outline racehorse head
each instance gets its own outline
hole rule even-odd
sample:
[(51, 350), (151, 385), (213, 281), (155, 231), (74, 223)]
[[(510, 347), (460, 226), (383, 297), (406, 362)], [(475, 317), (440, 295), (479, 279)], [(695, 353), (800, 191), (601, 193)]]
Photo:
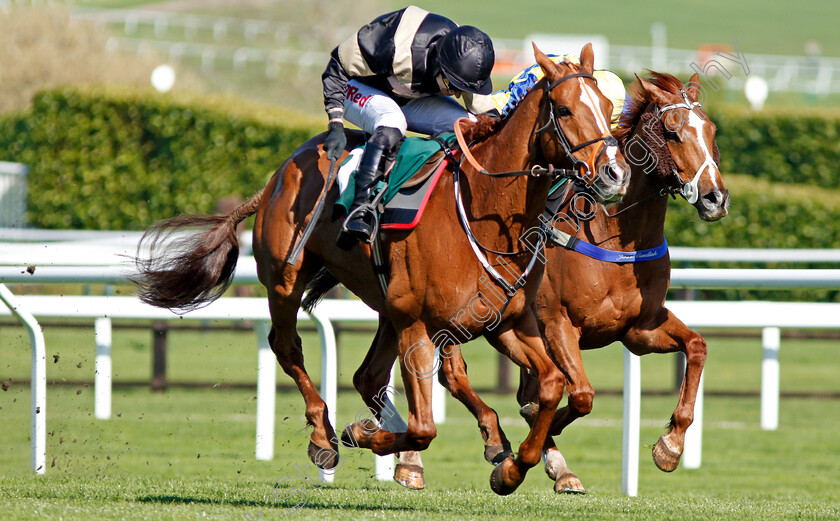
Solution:
[(609, 115), (612, 111), (612, 102), (599, 91), (593, 72), (594, 57), (591, 44), (586, 44), (581, 51), (579, 66), (568, 63), (556, 64), (534, 45), (535, 57), (545, 76), (545, 101), (538, 124), (539, 141), (544, 157), (550, 162), (570, 162), (573, 169), (578, 170), (577, 182), (588, 192), (604, 203), (615, 203), (625, 194), (630, 174), (619, 149), (617, 140), (610, 133)]
[(637, 109), (643, 112), (639, 118), (639, 124), (643, 125), (643, 139), (649, 144), (656, 156), (657, 166), (655, 172), (672, 193), (680, 194), (697, 209), (700, 218), (706, 221), (716, 221), (727, 215), (730, 200), (728, 191), (724, 186), (719, 167), (719, 154), (715, 139), (716, 127), (703, 110), (699, 101), (700, 87), (698, 75), (694, 74), (685, 86), (672, 75), (651, 72), (650, 81), (637, 77), (637, 86), (634, 93), (634, 103), (642, 103)]

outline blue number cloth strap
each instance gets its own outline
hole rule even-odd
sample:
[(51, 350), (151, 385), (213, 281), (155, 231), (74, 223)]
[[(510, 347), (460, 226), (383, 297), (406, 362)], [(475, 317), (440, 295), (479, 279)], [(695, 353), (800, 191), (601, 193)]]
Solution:
[(552, 227), (550, 228), (546, 227), (551, 239), (556, 243), (566, 248), (605, 262), (620, 263), (648, 261), (658, 259), (664, 256), (668, 251), (667, 239), (658, 247), (639, 251), (626, 252), (603, 249), (558, 230)]

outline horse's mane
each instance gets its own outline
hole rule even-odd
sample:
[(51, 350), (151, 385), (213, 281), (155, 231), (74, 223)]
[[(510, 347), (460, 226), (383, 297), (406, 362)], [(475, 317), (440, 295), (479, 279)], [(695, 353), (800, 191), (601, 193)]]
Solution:
[[(633, 130), (639, 122), (646, 108), (652, 100), (652, 95), (646, 91), (638, 81), (634, 81), (629, 88), (630, 99), (629, 106), (626, 106), (620, 118), (618, 127), (612, 134), (622, 143), (626, 142)], [(648, 70), (648, 77), (645, 79), (662, 90), (676, 94), (684, 87), (683, 83), (675, 77), (666, 73), (659, 73), (654, 71)]]
[(464, 129), (463, 133), (466, 143), (474, 143), (482, 141), (499, 131), (504, 125), (504, 121), (500, 119), (484, 114), (477, 116), (478, 121), (472, 125)]

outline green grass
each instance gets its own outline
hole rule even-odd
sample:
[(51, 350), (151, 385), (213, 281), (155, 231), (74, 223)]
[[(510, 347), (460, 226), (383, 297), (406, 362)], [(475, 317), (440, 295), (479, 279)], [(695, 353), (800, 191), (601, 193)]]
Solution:
[[(493, 0), (478, 2), (454, 2), (443, 0), (418, 0), (415, 4), (427, 10), (445, 15), (461, 24), (475, 25), (494, 37), (522, 38), (531, 33), (605, 34), (610, 43), (618, 45), (651, 45), (651, 24), (658, 22), (666, 24), (668, 47), (692, 50), (703, 44), (731, 44), (734, 35), (745, 53), (797, 55), (804, 54), (806, 41), (818, 41), (825, 56), (840, 56), (840, 44), (833, 21), (840, 17), (840, 4), (831, 0), (821, 0), (793, 6), (785, 0), (731, 2), (726, 0), (708, 0), (701, 4), (676, 6), (652, 0), (625, 2), (617, 0), (598, 2), (597, 7), (567, 0), (533, 0), (517, 3), (515, 8), (508, 2)], [(392, 1), (391, 6), (395, 9), (402, 7), (403, 3)]]
[[(693, 49), (709, 44), (731, 45), (735, 37), (745, 54), (804, 55), (808, 42), (818, 42), (823, 56), (840, 56), (840, 39), (836, 38), (835, 20), (840, 18), (840, 4), (831, 0), (820, 0), (792, 7), (785, 0), (735, 2), (711, 0), (695, 7), (665, 8), (654, 0), (635, 2), (608, 1), (599, 3), (597, 9), (564, 0), (534, 0), (517, 4), (513, 16), (511, 3), (500, 0), (454, 2), (438, 0), (419, 0), (415, 5), (449, 17), (459, 23), (479, 26), (494, 38), (523, 39), (534, 33), (603, 34), (612, 45), (651, 45), (651, 24), (664, 23), (667, 29), (667, 45), (672, 48)], [(377, 0), (350, 8), (339, 2), (286, 2), (241, 2), (181, 3), (182, 12), (202, 15), (264, 20), (292, 24), (283, 35), (287, 40), (278, 44), (272, 35), (261, 35), (254, 41), (248, 41), (237, 31), (230, 32), (224, 40), (217, 42), (209, 38), (209, 33), (200, 30), (193, 41), (233, 46), (261, 47), (265, 49), (292, 48), (326, 53), (347, 36), (347, 32), (390, 10), (402, 8), (406, 4), (390, 0)], [(289, 106), (320, 116), (323, 104), (320, 94), (320, 75), (326, 63), (312, 67), (284, 66), (277, 77), (267, 79), (263, 65), (252, 65), (237, 71), (219, 59), (214, 74), (201, 73), (198, 59), (183, 59), (179, 65), (183, 71), (202, 78), (207, 90), (214, 92), (236, 93), (259, 101)], [(768, 97), (767, 106), (840, 106), (840, 94), (818, 99), (812, 95), (774, 92)], [(136, 0), (82, 0), (75, 5), (91, 7), (155, 9), (165, 3)], [(741, 89), (724, 89), (725, 93), (710, 100), (712, 105), (721, 102), (747, 106)], [(185, 39), (183, 28), (171, 27), (161, 39), (171, 41)], [(157, 40), (150, 25), (139, 25), (136, 36)], [(492, 78), (498, 89), (507, 84), (510, 77), (505, 75)], [(122, 36), (124, 28), (121, 23), (109, 27), (115, 35)], [(342, 31), (324, 30), (335, 26), (342, 27)], [(575, 52), (579, 49), (567, 49), (554, 52)], [(741, 69), (732, 73), (742, 79)]]
[[(725, 0), (708, 0), (701, 5), (670, 8), (655, 0), (632, 2), (610, 0), (599, 3), (597, 9), (567, 0), (532, 0), (516, 4), (514, 13), (511, 3), (500, 0), (472, 0), (457, 2), (442, 0), (416, 0), (414, 4), (427, 10), (447, 16), (460, 24), (476, 25), (496, 38), (523, 38), (532, 33), (605, 34), (611, 43), (619, 45), (651, 45), (651, 24), (659, 22), (666, 25), (668, 46), (676, 48), (692, 49), (704, 44), (731, 44), (733, 36), (738, 38), (745, 53), (802, 55), (808, 41), (818, 41), (825, 56), (840, 56), (840, 41), (836, 37), (835, 21), (840, 15), (840, 5), (831, 0), (819, 0), (798, 5), (794, 8), (785, 0), (729, 2)], [(290, 18), (288, 2), (231, 2), (227, 5), (214, 2), (206, 5), (197, 2), (183, 7), (190, 13), (283, 21)], [(75, 5), (89, 7), (126, 8), (142, 7), (153, 10), (159, 2), (144, 0), (76, 0)], [(362, 3), (353, 12), (364, 20), (370, 20), (387, 11), (405, 7), (406, 3), (393, 0)], [(324, 9), (325, 3), (304, 2), (296, 4), (298, 11)], [(339, 6), (339, 2), (326, 2), (326, 9), (332, 4)]]
[[(373, 465), (371, 455), (343, 450), (344, 463), (331, 486), (309, 489), (304, 472), (316, 481), (305, 455), (306, 431), (303, 427), (301, 401), (296, 392), (279, 394), (275, 460), (269, 463), (253, 460), (254, 392), (233, 390), (173, 390), (157, 395), (142, 389), (118, 389), (113, 409), (121, 415), (108, 421), (93, 420), (89, 414), (93, 407), (91, 393), (78, 394), (68, 388), (50, 388), (48, 406), (48, 474), (39, 477), (28, 474), (28, 390), (14, 387), (2, 396), (5, 428), (0, 483), (0, 506), (6, 519), (119, 519), (241, 518), (262, 513), (265, 519), (286, 518), (298, 500), (274, 501), (271, 484), (287, 475), (284, 487), (305, 486), (307, 503), (296, 513), (304, 519), (426, 519), (526, 519), (548, 515), (562, 519), (716, 519), (738, 517), (744, 519), (832, 519), (840, 513), (835, 491), (840, 472), (835, 462), (840, 443), (832, 434), (840, 425), (840, 404), (818, 400), (783, 400), (783, 422), (778, 432), (762, 432), (748, 416), (759, 407), (756, 399), (707, 398), (702, 468), (665, 474), (655, 469), (648, 454), (674, 401), (670, 397), (644, 399), (639, 499), (620, 496), (621, 401), (618, 397), (602, 397), (592, 417), (568, 429), (561, 446), (572, 468), (581, 476), (589, 490), (587, 497), (557, 497), (540, 469), (533, 469), (520, 490), (508, 498), (496, 498), (487, 485), (490, 468), (481, 458), (481, 444), (475, 424), (463, 408), (450, 406), (448, 422), (439, 426), (438, 438), (424, 454), (428, 490), (409, 492), (392, 483), (378, 483), (372, 479)], [(508, 435), (517, 443), (525, 435), (511, 398), (493, 397)], [(355, 398), (342, 395), (339, 405), (339, 424), (351, 420), (358, 404)]]
[[(256, 337), (252, 330), (231, 331), (193, 331), (173, 330), (168, 333), (167, 373), (170, 380), (188, 382), (256, 384)], [(836, 377), (836, 365), (823, 363), (836, 358), (837, 342), (826, 340), (783, 340), (780, 354), (782, 391), (840, 393), (840, 382)], [(739, 339), (708, 337), (709, 353), (705, 374), (705, 388), (712, 391), (758, 391), (760, 386), (761, 343), (757, 329), (755, 338)], [(92, 322), (89, 327), (74, 328), (46, 327), (44, 332), (47, 349), (47, 376), (49, 381), (92, 381), (94, 369), (94, 340)], [(145, 324), (141, 322), (116, 321), (113, 336), (113, 376), (115, 381), (140, 382), (150, 380), (152, 335), (151, 329), (121, 328), (120, 324)], [(28, 380), (30, 368), (29, 340), (25, 329), (16, 325), (0, 326), (0, 381)], [(624, 357), (618, 344), (602, 349), (583, 352), (587, 373), (595, 389), (621, 389)], [(463, 346), (462, 352), (468, 364), (471, 381), (476, 388), (491, 388), (497, 385), (498, 355), (482, 338)], [(363, 359), (373, 333), (345, 332), (339, 336), (339, 385), (351, 386), (353, 373)], [(674, 389), (674, 355), (650, 355), (642, 358), (643, 390), (660, 391)], [(319, 384), (320, 350), (316, 332), (302, 332), (306, 364), (314, 381)], [(278, 371), (279, 383), (292, 383), (282, 372)], [(514, 385), (518, 374), (514, 367), (511, 372)]]
[[(438, 426), (438, 438), (424, 454), (428, 490), (413, 493), (389, 482), (376, 482), (371, 454), (346, 450), (334, 485), (310, 489), (302, 472), (314, 479), (305, 451), (309, 433), (303, 422), (303, 403), (296, 391), (278, 393), (274, 461), (260, 462), (254, 459), (255, 391), (214, 387), (213, 382), (255, 382), (255, 340), (252, 332), (170, 332), (169, 378), (207, 382), (206, 387), (153, 393), (146, 388), (115, 388), (111, 421), (93, 419), (93, 387), (49, 386), (47, 406), (47, 474), (36, 477), (29, 472), (29, 387), (18, 382), (28, 377), (28, 340), (21, 327), (0, 326), (0, 379), (13, 382), (0, 396), (3, 442), (0, 452), (0, 508), (4, 519), (241, 519), (262, 514), (262, 519), (427, 519), (529, 519), (548, 516), (561, 519), (836, 519), (840, 514), (836, 485), (840, 477), (839, 453), (840, 401), (815, 399), (782, 399), (779, 431), (759, 430), (759, 398), (705, 397), (702, 468), (662, 474), (648, 455), (676, 404), (676, 396), (643, 397), (639, 498), (624, 498), (620, 493), (622, 403), (619, 396), (599, 394), (592, 414), (569, 428), (560, 441), (565, 457), (590, 491), (585, 497), (556, 496), (540, 468), (534, 469), (518, 492), (506, 498), (496, 497), (487, 486), (491, 468), (483, 461), (481, 440), (473, 418), (449, 397), (446, 422)], [(835, 342), (815, 340), (782, 340), (782, 391), (837, 391)], [(706, 375), (706, 390), (759, 390), (760, 340), (711, 339)], [(91, 329), (46, 328), (49, 380), (93, 380), (93, 337)], [(150, 375), (150, 331), (117, 329), (114, 334), (114, 370), (116, 379), (145, 380)], [(584, 353), (587, 370), (596, 389), (619, 389), (622, 381), (622, 351), (615, 347)], [(496, 355), (481, 341), (463, 347), (475, 386), (488, 387), (495, 382)], [(643, 390), (666, 390), (673, 385), (673, 359), (669, 356), (643, 357)], [(516, 445), (527, 434), (512, 396), (487, 394), (484, 398), (499, 412), (504, 429)], [(347, 385), (371, 335), (344, 333), (340, 352), (341, 382)], [(354, 391), (339, 393), (338, 426), (351, 422), (363, 404)], [(307, 364), (317, 381), (319, 362), (316, 336), (306, 333), (304, 341)], [(272, 483), (288, 475), (281, 490), (292, 497), (279, 503), (272, 494)], [(297, 503), (296, 490), (306, 490), (306, 505), (294, 513), (287, 509)], [(277, 381), (290, 383), (281, 370)]]

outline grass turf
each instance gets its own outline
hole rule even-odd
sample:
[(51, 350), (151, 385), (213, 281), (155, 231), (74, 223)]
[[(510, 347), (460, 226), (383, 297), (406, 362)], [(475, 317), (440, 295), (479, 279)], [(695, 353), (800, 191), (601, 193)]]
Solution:
[[(0, 458), (0, 511), (5, 519), (284, 519), (299, 515), (301, 519), (527, 519), (549, 515), (559, 519), (833, 519), (840, 516), (840, 501), (837, 497), (840, 405), (836, 400), (782, 399), (779, 431), (760, 431), (758, 398), (705, 397), (702, 468), (665, 474), (654, 467), (649, 453), (677, 402), (675, 396), (643, 397), (639, 498), (620, 495), (621, 397), (599, 394), (592, 415), (569, 428), (559, 443), (570, 465), (590, 491), (585, 497), (557, 496), (540, 468), (533, 469), (520, 489), (508, 498), (497, 498), (487, 486), (491, 467), (483, 461), (481, 440), (473, 418), (453, 399), (448, 400), (448, 417), (424, 458), (428, 488), (420, 493), (406, 490), (393, 483), (374, 481), (373, 457), (365, 451), (342, 450), (343, 463), (334, 485), (320, 486), (305, 453), (309, 430), (304, 425), (302, 400), (295, 391), (278, 394), (274, 461), (264, 462), (254, 460), (255, 391), (214, 387), (213, 380), (254, 382), (255, 358), (253, 333), (171, 333), (170, 376), (209, 382), (204, 387), (153, 393), (145, 388), (115, 388), (112, 420), (94, 420), (92, 387), (49, 386), (47, 405), (47, 474), (36, 477), (29, 472), (29, 388), (14, 379), (28, 375), (26, 337), (16, 325), (0, 327), (0, 379), (13, 378), (8, 391), (0, 393), (3, 442)], [(757, 390), (760, 353), (759, 340), (711, 340), (705, 389)], [(828, 360), (836, 346), (831, 341), (782, 341), (782, 390), (838, 391)], [(46, 328), (50, 380), (92, 377), (92, 331)], [(150, 331), (118, 330), (114, 335), (114, 373), (130, 379), (148, 378)], [(621, 354), (616, 348), (586, 353), (587, 367), (596, 389), (621, 387)], [(487, 347), (475, 342), (464, 347), (476, 385), (490, 385), (495, 379), (495, 356)], [(672, 357), (652, 356), (643, 358), (643, 389), (669, 389), (673, 382)], [(498, 411), (509, 438), (517, 445), (526, 435), (512, 396), (488, 395), (484, 398)], [(349, 382), (350, 370), (360, 360), (369, 334), (346, 334), (341, 351), (342, 382)], [(354, 392), (339, 393), (338, 426), (351, 422), (363, 404)], [(304, 337), (309, 367), (319, 367), (315, 337)], [(280, 371), (279, 382), (289, 381)]]

